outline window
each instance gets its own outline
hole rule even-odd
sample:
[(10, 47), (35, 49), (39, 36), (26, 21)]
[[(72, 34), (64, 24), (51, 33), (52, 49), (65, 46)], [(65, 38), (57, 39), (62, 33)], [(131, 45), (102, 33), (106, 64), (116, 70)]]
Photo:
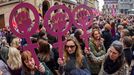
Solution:
[(0, 28), (4, 28), (5, 26), (4, 14), (0, 15)]

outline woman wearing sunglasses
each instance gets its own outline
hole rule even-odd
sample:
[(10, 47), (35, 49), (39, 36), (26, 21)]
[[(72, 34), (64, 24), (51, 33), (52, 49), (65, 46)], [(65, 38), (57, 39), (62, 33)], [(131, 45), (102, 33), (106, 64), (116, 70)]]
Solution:
[(82, 54), (81, 49), (79, 44), (74, 37), (69, 37), (66, 41), (64, 48), (64, 55), (63, 59), (60, 58), (59, 57), (58, 62), (60, 66), (60, 70), (61, 68), (60, 73), (63, 74), (64, 73), (66, 75), (90, 75), (90, 73), (88, 69), (89, 69), (86, 61), (83, 55)]

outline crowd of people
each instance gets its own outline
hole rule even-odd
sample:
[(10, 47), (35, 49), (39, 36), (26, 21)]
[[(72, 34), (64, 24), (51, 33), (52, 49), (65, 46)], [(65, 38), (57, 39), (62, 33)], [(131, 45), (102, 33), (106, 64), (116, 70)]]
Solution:
[(81, 37), (84, 33), (82, 29), (76, 28), (73, 24), (70, 30), (63, 36), (62, 40), (65, 41), (63, 45), (63, 58), (59, 58), (58, 48), (54, 48), (53, 44), (57, 42), (57, 37), (53, 36), (50, 34), (46, 32), (46, 30), (42, 24), (41, 22), (39, 26), (39, 31), (30, 37), (32, 43), (35, 43), (39, 45), (35, 50), (37, 56), (40, 63), (38, 67), (36, 64), (32, 54), (30, 50), (26, 50), (22, 49), (22, 47), (27, 45), (27, 40), (26, 42), (25, 38), (20, 38), (16, 36), (11, 32), (10, 28), (6, 27), (2, 29), (0, 29), (0, 75), (134, 75), (134, 16), (122, 15), (114, 16), (106, 15), (102, 14), (102, 15), (94, 17), (92, 24), (92, 27), (87, 30), (88, 33), (90, 33), (89, 39), (88, 44), (89, 42), (89, 48), (85, 48), (85, 40)]

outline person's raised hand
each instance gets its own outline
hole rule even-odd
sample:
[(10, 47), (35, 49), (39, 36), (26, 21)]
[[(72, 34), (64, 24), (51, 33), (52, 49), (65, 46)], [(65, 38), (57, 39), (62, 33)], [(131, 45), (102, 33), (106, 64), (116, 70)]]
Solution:
[(61, 66), (65, 65), (64, 64), (64, 58), (62, 59), (63, 58), (58, 58), (58, 64)]

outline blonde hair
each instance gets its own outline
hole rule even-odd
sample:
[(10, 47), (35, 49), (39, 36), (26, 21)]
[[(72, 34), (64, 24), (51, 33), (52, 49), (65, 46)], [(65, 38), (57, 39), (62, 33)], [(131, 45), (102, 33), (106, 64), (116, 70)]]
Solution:
[[(76, 57), (75, 55), (76, 59), (76, 67), (80, 67), (84, 64), (82, 64), (82, 59), (83, 57), (81, 49), (79, 44), (77, 40), (75, 40), (77, 39), (73, 37), (69, 37), (66, 41), (66, 42), (71, 41), (73, 41), (76, 46), (76, 52), (75, 50)], [(66, 63), (69, 59), (69, 54), (65, 48), (65, 45), (64, 48), (64, 53), (65, 63), (66, 65)]]
[(19, 45), (20, 39), (17, 37), (13, 39), (11, 43), (11, 46), (14, 47), (18, 47)]
[(10, 47), (9, 50), (7, 63), (8, 65), (12, 70), (20, 68), (22, 66), (21, 55), (19, 50), (18, 50), (14, 47)]

